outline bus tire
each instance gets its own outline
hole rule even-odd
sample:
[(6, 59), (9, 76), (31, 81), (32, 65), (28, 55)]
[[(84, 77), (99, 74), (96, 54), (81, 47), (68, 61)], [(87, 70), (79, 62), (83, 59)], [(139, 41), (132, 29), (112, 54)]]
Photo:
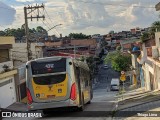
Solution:
[(87, 104), (91, 104), (91, 100), (87, 102)]
[(49, 111), (47, 110), (43, 110), (43, 114), (45, 115), (49, 114)]
[(79, 111), (83, 111), (84, 109), (84, 97), (82, 93), (81, 101), (82, 99), (81, 103), (81, 107), (78, 108)]

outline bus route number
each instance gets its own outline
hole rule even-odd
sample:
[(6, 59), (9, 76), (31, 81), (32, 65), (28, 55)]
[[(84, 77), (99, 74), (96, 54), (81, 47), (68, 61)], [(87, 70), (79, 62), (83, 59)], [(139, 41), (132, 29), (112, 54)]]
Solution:
[(54, 68), (54, 64), (46, 64), (46, 66), (45, 67), (49, 69), (52, 68)]

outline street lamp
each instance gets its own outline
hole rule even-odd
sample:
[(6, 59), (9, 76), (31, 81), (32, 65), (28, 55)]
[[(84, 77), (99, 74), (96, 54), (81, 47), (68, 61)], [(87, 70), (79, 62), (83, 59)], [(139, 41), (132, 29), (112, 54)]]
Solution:
[(47, 31), (47, 32), (58, 26), (59, 26), (63, 24), (58, 24), (54, 26), (48, 30)]

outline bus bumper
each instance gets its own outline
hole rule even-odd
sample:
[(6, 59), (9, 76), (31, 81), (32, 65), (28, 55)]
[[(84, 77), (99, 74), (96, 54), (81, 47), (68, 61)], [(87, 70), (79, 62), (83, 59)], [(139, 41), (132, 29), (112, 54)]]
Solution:
[(53, 108), (69, 107), (79, 106), (78, 105), (70, 100), (65, 100), (67, 101), (54, 102), (50, 102), (42, 103), (38, 102), (36, 103), (34, 102), (30, 105), (28, 105), (28, 110), (39, 110)]

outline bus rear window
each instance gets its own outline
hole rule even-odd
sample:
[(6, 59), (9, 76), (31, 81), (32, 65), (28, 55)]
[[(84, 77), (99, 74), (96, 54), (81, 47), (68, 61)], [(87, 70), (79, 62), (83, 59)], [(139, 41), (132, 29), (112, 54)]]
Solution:
[(64, 58), (60, 59), (62, 60), (54, 61), (39, 61), (41, 62), (37, 61), (39, 62), (35, 61), (31, 62), (32, 74), (34, 75), (41, 74), (52, 73), (61, 72), (65, 72), (66, 70), (66, 59)]
[(35, 83), (36, 84), (41, 85), (45, 85), (56, 84), (60, 83), (64, 81), (66, 77), (66, 74), (61, 74), (59, 75), (55, 75), (45, 76), (37, 77), (33, 77), (33, 79)]

